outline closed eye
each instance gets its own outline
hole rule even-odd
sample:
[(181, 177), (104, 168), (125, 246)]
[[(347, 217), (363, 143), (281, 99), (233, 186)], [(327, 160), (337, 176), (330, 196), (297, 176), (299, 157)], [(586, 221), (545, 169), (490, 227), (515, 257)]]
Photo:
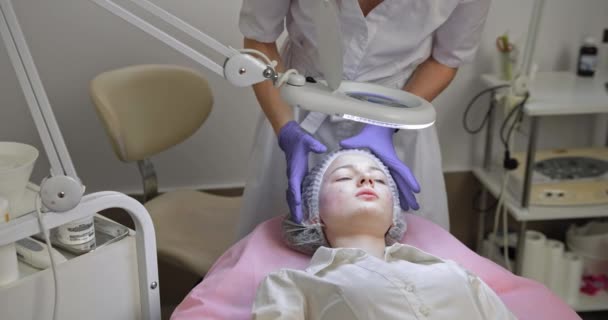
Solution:
[(383, 179), (374, 179), (375, 182), (383, 184), (386, 184), (386, 181)]
[(350, 177), (341, 177), (335, 180), (338, 181), (348, 181), (353, 179)]

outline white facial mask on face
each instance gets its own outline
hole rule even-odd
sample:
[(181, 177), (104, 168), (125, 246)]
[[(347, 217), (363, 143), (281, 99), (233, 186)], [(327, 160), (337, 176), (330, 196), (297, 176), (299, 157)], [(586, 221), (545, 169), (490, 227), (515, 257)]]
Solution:
[(377, 167), (382, 169), (387, 178), (387, 184), (390, 188), (393, 200), (393, 225), (388, 231), (386, 237), (387, 245), (400, 241), (406, 230), (404, 215), (400, 207), (398, 190), (396, 185), (392, 178), (388, 169), (378, 158), (368, 151), (355, 149), (337, 151), (328, 155), (320, 164), (311, 170), (303, 180), (302, 191), (302, 198), (304, 215), (304, 219), (301, 224), (297, 224), (287, 217), (283, 223), (283, 237), (289, 247), (295, 250), (308, 254), (314, 253), (319, 246), (329, 246), (323, 232), (321, 221), (319, 215), (319, 194), (325, 173), (336, 158), (346, 153), (362, 154), (373, 159)]

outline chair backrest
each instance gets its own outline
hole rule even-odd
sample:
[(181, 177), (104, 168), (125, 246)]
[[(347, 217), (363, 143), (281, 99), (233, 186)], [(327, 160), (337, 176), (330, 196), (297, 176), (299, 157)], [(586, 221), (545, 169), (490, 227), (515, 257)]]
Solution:
[(136, 65), (102, 73), (91, 81), (90, 91), (96, 110), (103, 123), (112, 143), (114, 151), (120, 160), (128, 162), (146, 159), (179, 143), (191, 136), (206, 120), (212, 108), (213, 102), (212, 92), (206, 79), (193, 70), (173, 65)]

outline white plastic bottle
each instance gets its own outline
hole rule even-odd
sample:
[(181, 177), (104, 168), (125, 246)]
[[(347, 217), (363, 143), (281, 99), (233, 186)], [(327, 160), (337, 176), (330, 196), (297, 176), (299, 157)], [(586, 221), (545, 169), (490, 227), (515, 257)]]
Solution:
[(58, 227), (56, 231), (57, 239), (59, 241), (65, 245), (78, 247), (82, 249), (82, 245), (94, 241), (95, 239), (94, 217), (90, 215), (90, 217), (68, 223)]

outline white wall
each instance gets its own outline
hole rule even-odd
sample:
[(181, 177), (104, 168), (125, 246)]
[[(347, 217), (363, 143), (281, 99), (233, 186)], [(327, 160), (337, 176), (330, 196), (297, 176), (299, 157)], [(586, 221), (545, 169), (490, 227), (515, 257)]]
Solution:
[[(434, 103), (438, 112), (438, 127), (445, 171), (457, 171), (470, 169), (474, 159), (472, 137), (466, 133), (462, 127), (462, 114), (471, 98), (483, 88), (478, 78), (479, 73), (498, 72), (495, 42), (496, 36), (508, 31), (512, 39), (524, 45), (533, 3), (531, 0), (493, 0), (478, 52), (476, 61), (461, 68), (452, 84)], [(599, 42), (604, 28), (608, 28), (608, 1), (602, 0), (549, 0), (545, 3), (536, 50), (535, 59), (539, 66), (539, 71), (569, 70), (575, 73), (579, 47), (585, 35), (593, 35)], [(590, 143), (590, 134), (591, 119), (587, 116), (544, 118), (540, 126), (540, 148), (581, 146)], [(475, 107), (479, 114), (486, 113), (486, 99)], [(501, 145), (494, 145), (496, 150)]]
[[(128, 65), (144, 63), (170, 63), (199, 68), (194, 62), (86, 0), (13, 0), (19, 18), (79, 175), (90, 190), (113, 189), (127, 192), (141, 190), (136, 166), (124, 164), (116, 159), (95, 113), (88, 94), (89, 81), (99, 72)], [(212, 73), (201, 69), (209, 78), (216, 97), (215, 107), (205, 125), (188, 141), (156, 158), (155, 163), (160, 175), (161, 187), (189, 186), (211, 186), (215, 187), (243, 185), (246, 162), (259, 109), (250, 89), (236, 89)], [(179, 1), (161, 0), (154, 2), (197, 27), (206, 31), (227, 45), (241, 47), (242, 39), (236, 27), (240, 1)], [(24, 101), (4, 48), (0, 50), (0, 120), (0, 139), (22, 141), (39, 145), (37, 135), (25, 107)], [(48, 163), (44, 159), (38, 163), (34, 181), (39, 181), (48, 170)], [(183, 41), (194, 42), (184, 36)]]
[[(106, 189), (132, 192), (140, 189), (136, 167), (118, 162), (115, 157), (95, 114), (88, 95), (88, 82), (99, 72), (132, 64), (151, 63), (169, 63), (197, 67), (193, 62), (88, 1), (80, 0), (13, 0), (18, 15), (78, 172), (91, 191)], [(182, 186), (217, 187), (242, 185), (245, 180), (245, 170), (259, 108), (250, 89), (235, 89), (213, 73), (202, 70), (209, 78), (216, 96), (216, 106), (210, 118), (200, 131), (185, 143), (159, 156), (155, 161), (163, 188)], [(438, 112), (438, 125), (446, 170), (465, 170), (471, 167), (473, 139), (463, 131), (460, 120), (465, 104), (481, 87), (476, 75), (494, 70), (494, 38), (508, 29), (514, 37), (523, 36), (532, 5), (531, 0), (494, 0), (477, 60), (461, 69), (451, 87), (435, 101)], [(546, 6), (537, 53), (540, 70), (573, 70), (581, 35), (589, 33), (599, 38), (603, 28), (608, 27), (608, 0), (549, 0)], [(241, 37), (236, 26), (241, 1), (155, 0), (154, 2), (228, 45), (241, 47)], [(41, 147), (5, 50), (0, 48), (0, 139), (21, 141)], [(578, 131), (585, 131), (589, 121), (584, 117), (549, 122), (548, 126), (561, 127), (565, 122)], [(572, 135), (557, 139), (549, 139), (545, 144), (549, 146), (558, 142), (573, 145), (588, 142), (588, 136)], [(33, 181), (39, 181), (49, 168), (45, 158), (38, 162)]]

